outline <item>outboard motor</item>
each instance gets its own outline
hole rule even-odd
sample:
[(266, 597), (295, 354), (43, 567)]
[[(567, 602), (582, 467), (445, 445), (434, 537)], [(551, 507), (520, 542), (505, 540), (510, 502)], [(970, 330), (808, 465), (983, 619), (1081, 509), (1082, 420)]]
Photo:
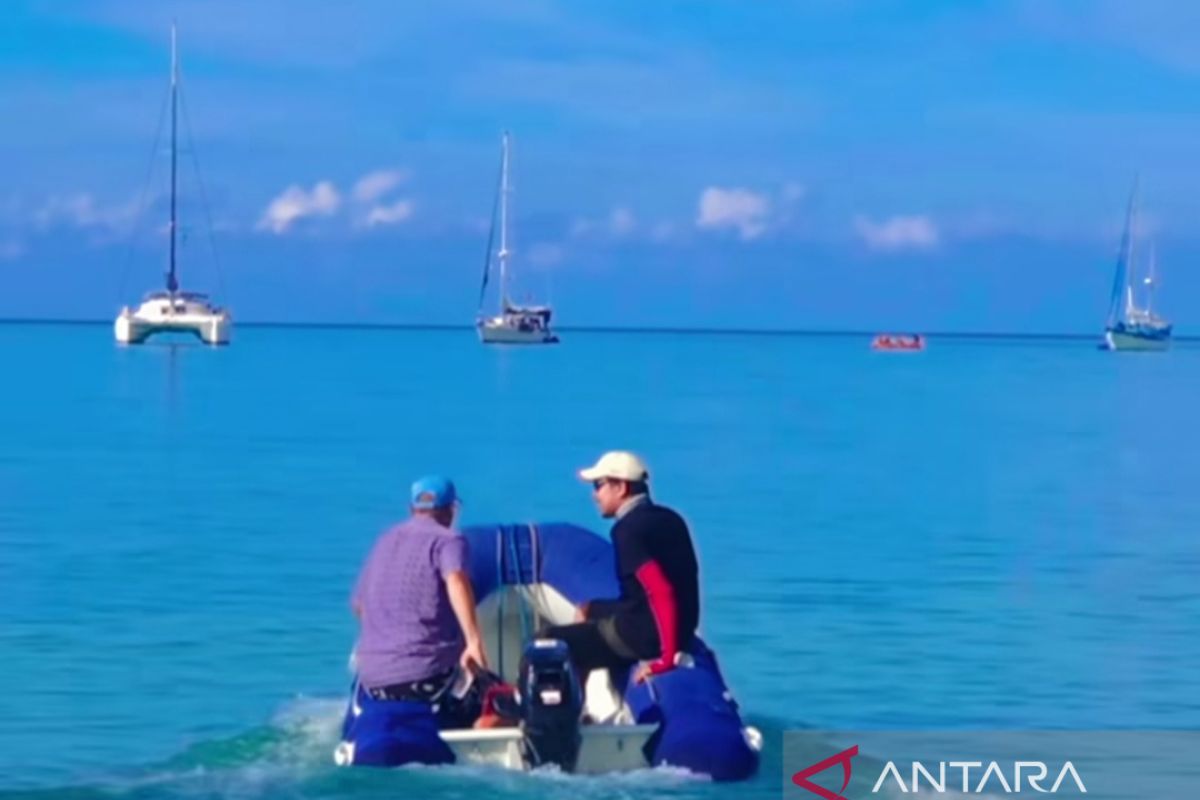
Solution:
[(581, 742), (580, 724), (583, 702), (583, 693), (565, 642), (555, 639), (537, 639), (526, 646), (520, 664), (518, 689), (521, 699), (521, 727), (523, 734), (523, 756), (531, 768), (553, 763), (568, 773), (574, 769)]

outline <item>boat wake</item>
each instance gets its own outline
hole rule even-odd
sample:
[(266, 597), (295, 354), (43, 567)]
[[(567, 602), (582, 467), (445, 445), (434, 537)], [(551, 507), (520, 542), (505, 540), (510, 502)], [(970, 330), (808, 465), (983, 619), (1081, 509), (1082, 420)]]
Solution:
[[(497, 800), (543, 798), (551, 800), (631, 800), (635, 798), (661, 798), (673, 800), (709, 800), (728, 796), (732, 788), (679, 769), (662, 767), (609, 775), (583, 776), (565, 774), (553, 768), (522, 772), (479, 766), (419, 766), (394, 769), (338, 768), (331, 757), (338, 740), (345, 701), (339, 698), (299, 698), (286, 703), (268, 723), (231, 736), (198, 742), (163, 762), (111, 771), (76, 784), (16, 792), (0, 791), (0, 800), (207, 800), (254, 800), (262, 798), (389, 800), (404, 796), (433, 800), (462, 800), (471, 796), (486, 796)], [(778, 796), (779, 755), (774, 750), (786, 725), (778, 721), (750, 720), (761, 728), (769, 744), (764, 753), (763, 774), (736, 789), (737, 798)]]

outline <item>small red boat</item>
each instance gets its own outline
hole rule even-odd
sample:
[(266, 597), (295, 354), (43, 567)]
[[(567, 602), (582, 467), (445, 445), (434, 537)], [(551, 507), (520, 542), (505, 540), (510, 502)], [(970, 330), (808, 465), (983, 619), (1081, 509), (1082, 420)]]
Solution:
[(872, 349), (883, 351), (922, 351), (925, 347), (925, 338), (918, 334), (879, 334), (872, 340)]

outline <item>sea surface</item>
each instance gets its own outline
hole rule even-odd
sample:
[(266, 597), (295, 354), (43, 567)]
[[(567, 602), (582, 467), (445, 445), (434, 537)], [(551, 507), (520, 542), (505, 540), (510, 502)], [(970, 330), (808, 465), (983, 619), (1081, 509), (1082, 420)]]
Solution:
[[(797, 728), (1200, 728), (1200, 347), (1183, 343), (1167, 354), (1105, 354), (1088, 341), (933, 338), (924, 354), (877, 354), (855, 336), (569, 332), (555, 348), (484, 349), (469, 330), (239, 328), (232, 347), (211, 350), (188, 342), (119, 349), (106, 325), (4, 324), (0, 340), (0, 798), (562, 798), (778, 798), (782, 731)], [(453, 475), (464, 498), (462, 522), (568, 520), (607, 532), (573, 471), (609, 448), (635, 448), (650, 462), (655, 497), (686, 515), (701, 553), (703, 628), (748, 719), (766, 733), (762, 773), (750, 784), (716, 785), (668, 770), (595, 778), (471, 769), (341, 770), (331, 763), (355, 632), (346, 594), (376, 533), (404, 513), (407, 483), (423, 472)]]

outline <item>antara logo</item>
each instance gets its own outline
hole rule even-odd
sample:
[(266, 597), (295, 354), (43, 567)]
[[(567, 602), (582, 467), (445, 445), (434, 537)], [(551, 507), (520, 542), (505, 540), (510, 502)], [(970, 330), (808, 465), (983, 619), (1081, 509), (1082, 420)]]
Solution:
[(852, 770), (851, 759), (858, 755), (859, 749), (856, 745), (816, 763), (793, 775), (792, 780), (794, 784), (826, 800), (848, 800), (841, 793), (837, 794), (810, 781), (809, 778), (839, 763), (843, 766), (843, 783), (839, 792), (844, 792), (849, 784)]
[[(1064, 763), (1050, 787), (1042, 785), (1049, 781), (1050, 769), (1044, 761), (1015, 761), (1008, 772), (998, 762), (966, 761), (939, 762), (932, 768), (919, 761), (909, 762), (910, 769), (904, 774), (894, 761), (888, 761), (874, 783), (871, 794), (876, 794), (886, 787), (892, 787), (902, 793), (959, 793), (980, 794), (1001, 792), (1006, 794), (1020, 793), (1027, 787), (1034, 792), (1054, 794), (1068, 780), (1081, 794), (1088, 791), (1074, 765), (1069, 761)], [(843, 794), (849, 785), (852, 772), (852, 759), (859, 754), (859, 747), (855, 745), (796, 773), (791, 777), (794, 784), (825, 800), (851, 800)], [(838, 794), (811, 781), (812, 777), (838, 764), (842, 766), (842, 785)], [(906, 783), (905, 774), (911, 778)], [(961, 776), (961, 781), (952, 780)]]
[[(922, 791), (922, 779), (928, 786), (927, 792), (947, 793), (948, 769), (952, 779), (957, 771), (961, 776), (961, 792), (978, 794), (1002, 792), (1007, 794), (1021, 793), (1026, 783), (1035, 792), (1056, 794), (1068, 776), (1080, 793), (1086, 793), (1087, 789), (1073, 764), (1068, 760), (1059, 770), (1051, 788), (1044, 788), (1042, 782), (1047, 781), (1050, 771), (1046, 763), (1038, 761), (1015, 761), (1011, 767), (1012, 783), (998, 762), (964, 761), (937, 762), (936, 774), (920, 762), (911, 762), (910, 781), (907, 785), (895, 762), (888, 761), (871, 792), (876, 793), (886, 784), (892, 783), (903, 793)], [(952, 785), (949, 792), (960, 791)], [(978, 775), (977, 780), (972, 780), (973, 774)]]

